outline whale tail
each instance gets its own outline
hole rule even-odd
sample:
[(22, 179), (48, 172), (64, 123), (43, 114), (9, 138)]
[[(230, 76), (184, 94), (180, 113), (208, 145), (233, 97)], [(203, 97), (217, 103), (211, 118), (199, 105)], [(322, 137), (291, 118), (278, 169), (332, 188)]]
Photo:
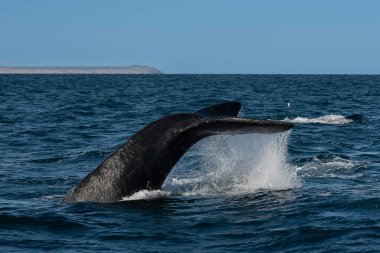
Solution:
[(249, 119), (237, 117), (241, 107), (240, 102), (228, 102), (207, 107), (190, 114), (176, 114), (167, 116), (151, 123), (131, 137), (128, 141), (106, 159), (92, 172), (70, 191), (62, 202), (67, 203), (82, 201), (114, 202), (144, 189), (151, 190), (159, 189), (174, 166), (190, 147), (200, 140), (211, 135), (228, 134), (261, 133), (268, 134), (286, 131), (292, 128), (293, 124), (285, 122)]
[(206, 107), (199, 110), (193, 113), (194, 114), (204, 117), (208, 117), (227, 116), (238, 116), (239, 113), (241, 109), (241, 103), (236, 101), (232, 101), (230, 102), (226, 102)]

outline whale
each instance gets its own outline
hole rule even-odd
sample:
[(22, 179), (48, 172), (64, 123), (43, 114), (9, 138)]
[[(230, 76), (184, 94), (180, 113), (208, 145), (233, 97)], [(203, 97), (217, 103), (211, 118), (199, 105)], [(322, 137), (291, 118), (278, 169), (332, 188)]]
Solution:
[(149, 124), (132, 136), (75, 186), (71, 189), (63, 199), (61, 203), (88, 202), (117, 202), (142, 190), (156, 190), (160, 189), (171, 170), (188, 149), (202, 139), (214, 135), (230, 135), (254, 133), (270, 134), (287, 131), (293, 127), (292, 123), (280, 121), (251, 119), (239, 117), (241, 106), (240, 102), (234, 101), (228, 101), (201, 109), (192, 113), (183, 113), (167, 115)]
[(351, 115), (345, 116), (346, 119), (350, 120), (354, 123), (361, 124), (365, 124), (369, 122), (369, 119), (365, 116), (361, 114), (353, 114)]

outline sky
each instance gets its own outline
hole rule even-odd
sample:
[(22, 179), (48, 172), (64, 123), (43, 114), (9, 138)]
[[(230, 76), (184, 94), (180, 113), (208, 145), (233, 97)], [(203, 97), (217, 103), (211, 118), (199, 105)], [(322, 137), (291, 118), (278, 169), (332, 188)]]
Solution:
[(147, 65), (155, 67), (166, 73), (265, 74), (380, 74), (380, 0), (320, 0), (316, 1), (302, 0), (152, 0), (10, 0), (0, 0), (0, 66), (110, 66)]

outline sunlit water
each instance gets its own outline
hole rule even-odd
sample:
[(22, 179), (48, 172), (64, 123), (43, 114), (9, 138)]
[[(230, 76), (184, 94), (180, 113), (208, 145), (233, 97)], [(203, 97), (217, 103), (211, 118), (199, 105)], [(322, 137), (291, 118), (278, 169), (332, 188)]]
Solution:
[[(128, 251), (167, 252), (254, 252), (378, 252), (380, 243), (380, 123), (380, 76), (228, 75), (160, 75), (154, 76), (102, 75), (0, 75), (0, 252), (40, 252), (46, 250), (61, 252)], [(215, 136), (204, 139), (191, 148), (170, 173), (160, 191), (141, 191), (114, 204), (81, 203), (61, 205), (61, 200), (68, 191), (122, 143), (148, 123), (170, 113), (189, 112), (226, 100), (237, 100), (243, 103), (242, 114), (246, 117), (289, 121), (296, 125), (292, 131), (275, 134), (254, 134)], [(344, 117), (355, 113), (365, 116), (368, 121), (356, 123)]]

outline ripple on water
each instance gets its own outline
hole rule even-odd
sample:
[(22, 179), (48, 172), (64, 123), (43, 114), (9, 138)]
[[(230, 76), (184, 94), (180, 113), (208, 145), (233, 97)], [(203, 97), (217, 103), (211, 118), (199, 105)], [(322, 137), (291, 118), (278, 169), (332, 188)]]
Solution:
[[(380, 77), (369, 75), (156, 75), (148, 76), (113, 75), (0, 75), (0, 252), (113, 252), (122, 250), (128, 252), (180, 252), (184, 251), (231, 252), (378, 252), (380, 237), (379, 199), (380, 165), (379, 109)], [(190, 112), (226, 100), (238, 100), (242, 102), (245, 117), (262, 119), (286, 119), (295, 123), (292, 132), (279, 135), (220, 136), (206, 140), (193, 147), (173, 170), (161, 191), (141, 191), (121, 202), (104, 204), (94, 203), (60, 204), (66, 193), (130, 136), (150, 122), (170, 113)], [(368, 116), (369, 122), (365, 124), (348, 122), (342, 116), (355, 114)]]

